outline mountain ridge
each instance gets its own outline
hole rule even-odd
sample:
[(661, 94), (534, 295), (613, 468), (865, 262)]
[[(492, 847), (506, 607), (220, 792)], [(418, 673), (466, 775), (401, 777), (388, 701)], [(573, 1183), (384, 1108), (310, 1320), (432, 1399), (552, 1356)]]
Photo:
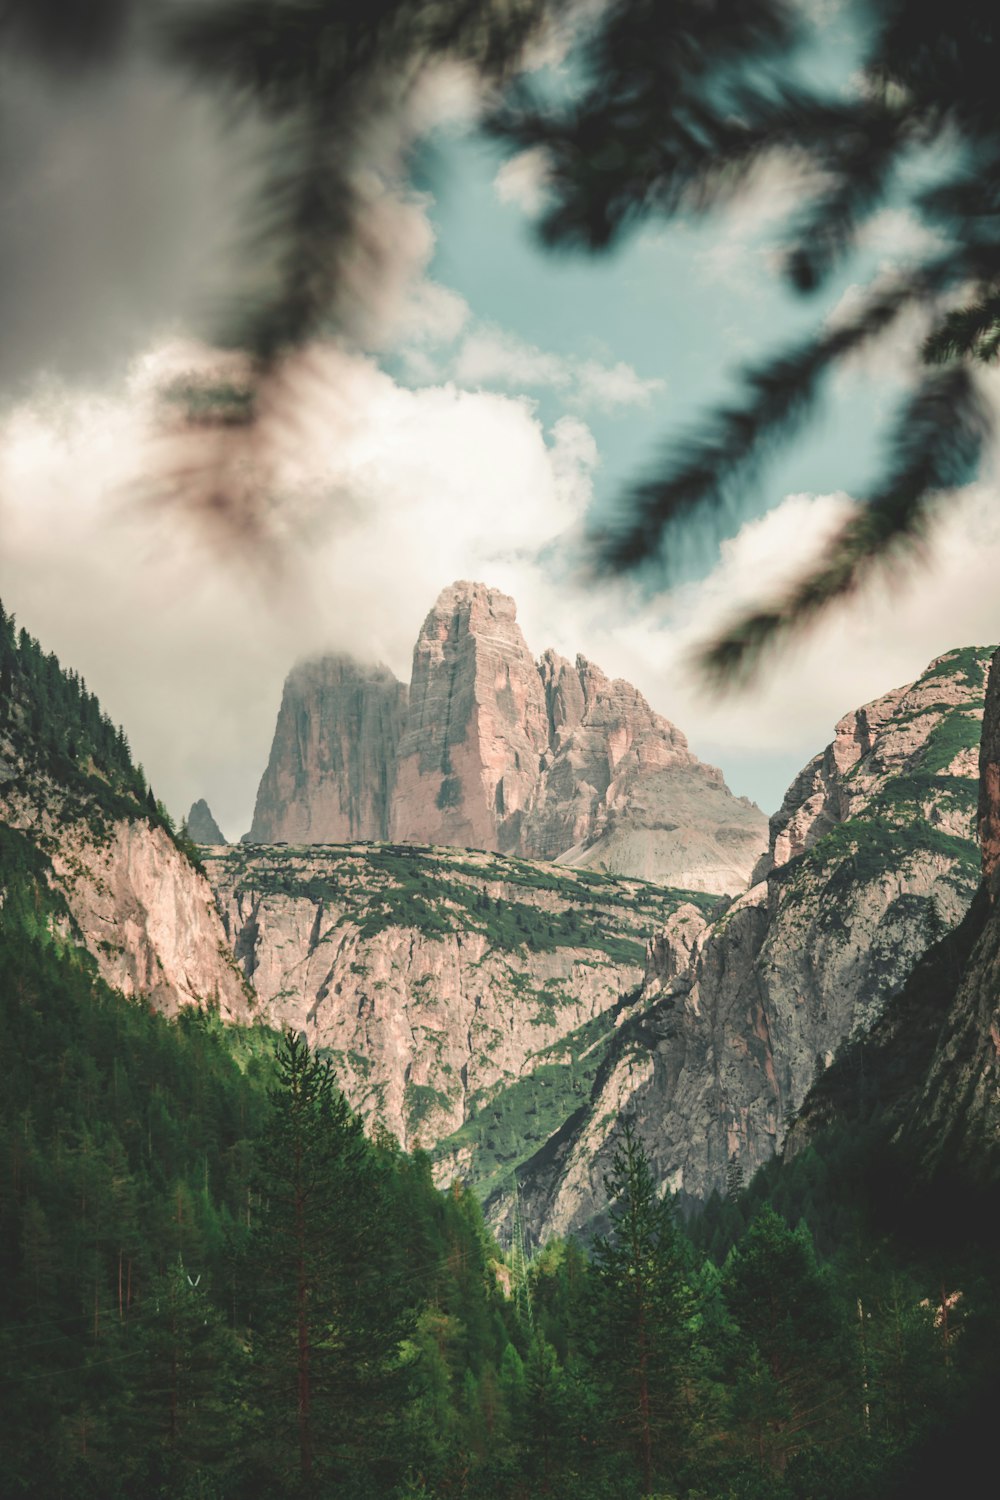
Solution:
[(699, 933), (689, 954), (677, 954), (668, 934), (653, 944), (643, 994), (616, 1036), (591, 1097), (572, 1129), (522, 1169), (522, 1208), (534, 1235), (562, 1234), (590, 1226), (601, 1213), (601, 1184), (626, 1116), (641, 1133), (661, 1179), (693, 1202), (724, 1190), (731, 1165), (748, 1178), (781, 1147), (788, 1125), (841, 1044), (874, 1025), (927, 947), (963, 919), (979, 886), (977, 758), (988, 651), (968, 647), (936, 659), (919, 679), (841, 718), (831, 743), (794, 779), (782, 808), (771, 820), (769, 852), (755, 870), (756, 883)]
[(286, 682), (268, 765), (261, 780), (248, 842), (339, 843), (354, 839), (470, 847), (587, 867), (672, 885), (732, 894), (743, 887), (766, 837), (766, 820), (754, 803), (731, 795), (720, 770), (696, 759), (679, 729), (651, 708), (639, 690), (622, 679), (611, 679), (582, 655), (573, 664), (549, 649), (536, 661), (527, 648), (511, 597), (484, 585), (462, 580), (444, 589), (423, 622), (414, 650), (409, 689), (383, 667), (365, 666), (341, 655), (318, 658), (293, 669)]

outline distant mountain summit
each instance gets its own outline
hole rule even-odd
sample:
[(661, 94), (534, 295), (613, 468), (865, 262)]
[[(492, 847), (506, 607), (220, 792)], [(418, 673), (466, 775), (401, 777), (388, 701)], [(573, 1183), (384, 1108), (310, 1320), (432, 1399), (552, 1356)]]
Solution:
[(252, 843), (338, 843), (356, 840), (386, 840), (389, 832), (390, 806), (395, 782), (397, 749), (405, 720), (408, 691), (385, 666), (366, 666), (340, 653), (296, 665), (286, 680), (267, 769), (259, 786), (252, 826), (245, 840)]
[(512, 598), (481, 583), (461, 581), (444, 590), (423, 623), (414, 651), (410, 689), (383, 666), (365, 666), (344, 655), (331, 656), (298, 665), (287, 679), (267, 770), (260, 784), (249, 842), (334, 843), (360, 839), (465, 847), (551, 860), (693, 889), (730, 894), (743, 888), (767, 840), (767, 822), (757, 806), (730, 793), (720, 771), (697, 760), (680, 730), (652, 709), (633, 685), (611, 679), (580, 655), (573, 664), (549, 650), (536, 663), (518, 626)]
[(192, 806), (186, 820), (187, 833), (194, 842), (209, 846), (224, 845), (228, 842), (218, 825), (205, 799), (198, 799)]

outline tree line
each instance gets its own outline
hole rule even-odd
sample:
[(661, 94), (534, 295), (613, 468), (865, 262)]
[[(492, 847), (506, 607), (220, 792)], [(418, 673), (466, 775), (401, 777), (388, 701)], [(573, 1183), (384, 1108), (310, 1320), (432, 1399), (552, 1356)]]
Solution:
[[(4, 1493), (24, 1497), (410, 1497), (684, 1497), (688, 1500), (850, 1500), (917, 1493), (928, 1459), (995, 1376), (995, 1273), (973, 1249), (936, 1263), (829, 1204), (840, 1191), (812, 1155), (801, 1191), (744, 1190), (736, 1172), (700, 1227), (683, 1225), (673, 1196), (658, 1191), (639, 1137), (627, 1123), (606, 1184), (610, 1209), (603, 1237), (548, 1243), (530, 1262), (497, 1246), (468, 1187), (435, 1188), (427, 1155), (405, 1155), (383, 1130), (366, 1131), (339, 1091), (331, 1065), (296, 1036), (225, 1027), (210, 1010), (167, 1019), (103, 986), (86, 956), (60, 937), (59, 914), (40, 865), (13, 836), (4, 858), (0, 948), (0, 1163), (0, 1350)], [(777, 1212), (795, 1202), (824, 1220), (822, 1259), (809, 1227)]]

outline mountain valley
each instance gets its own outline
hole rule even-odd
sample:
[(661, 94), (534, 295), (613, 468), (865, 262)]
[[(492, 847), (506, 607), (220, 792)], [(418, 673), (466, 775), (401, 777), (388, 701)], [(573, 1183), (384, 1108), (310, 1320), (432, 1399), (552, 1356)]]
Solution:
[[(946, 1452), (950, 1478), (982, 1449), (995, 1382), (989, 1213), (1000, 1181), (996, 889), (1000, 873), (1000, 666), (982, 649), (949, 651), (912, 683), (844, 716), (831, 742), (794, 780), (743, 891), (731, 896), (488, 848), (364, 839), (228, 844), (203, 803), (178, 831), (86, 685), (0, 615), (0, 1005), (6, 1038), (0, 1099), (0, 1341), (8, 1487), (27, 1498), (348, 1494), (371, 1500), (636, 1497), (646, 1489), (621, 1412), (633, 1409), (634, 1286), (655, 1276), (654, 1331), (672, 1351), (655, 1388), (681, 1412), (660, 1464), (682, 1499), (903, 1500)], [(329, 806), (373, 808), (365, 758), (348, 755), (325, 783)], [(305, 1358), (313, 1413), (303, 1450), (301, 1391)], [(577, 722), (572, 755), (607, 730)], [(302, 1481), (302, 1451), (315, 1451), (319, 1486)], [(761, 1350), (792, 1361), (773, 1384)]]

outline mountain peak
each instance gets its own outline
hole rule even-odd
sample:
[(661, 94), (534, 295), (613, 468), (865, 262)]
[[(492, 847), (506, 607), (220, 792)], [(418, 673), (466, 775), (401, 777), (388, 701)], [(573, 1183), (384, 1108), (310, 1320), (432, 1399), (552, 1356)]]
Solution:
[(208, 804), (204, 799), (198, 799), (193, 803), (186, 820), (188, 834), (195, 843), (211, 846), (220, 846), (228, 843), (212, 814)]
[(409, 693), (384, 667), (364, 667), (342, 654), (299, 665), (289, 676), (250, 836), (252, 841), (329, 842), (362, 839), (478, 848), (585, 865), (617, 874), (722, 893), (740, 890), (766, 841), (766, 822), (757, 808), (731, 795), (719, 771), (696, 760), (680, 730), (652, 708), (634, 685), (609, 676), (582, 654), (572, 663), (549, 648), (536, 663), (517, 622), (516, 603), (509, 595), (480, 581), (458, 580), (443, 589), (423, 622), (414, 650)]
[(302, 843), (343, 842), (359, 838), (387, 838), (397, 747), (407, 703), (407, 689), (383, 664), (363, 663), (347, 653), (338, 653), (297, 663), (286, 680), (269, 761), (259, 787), (249, 841)]

